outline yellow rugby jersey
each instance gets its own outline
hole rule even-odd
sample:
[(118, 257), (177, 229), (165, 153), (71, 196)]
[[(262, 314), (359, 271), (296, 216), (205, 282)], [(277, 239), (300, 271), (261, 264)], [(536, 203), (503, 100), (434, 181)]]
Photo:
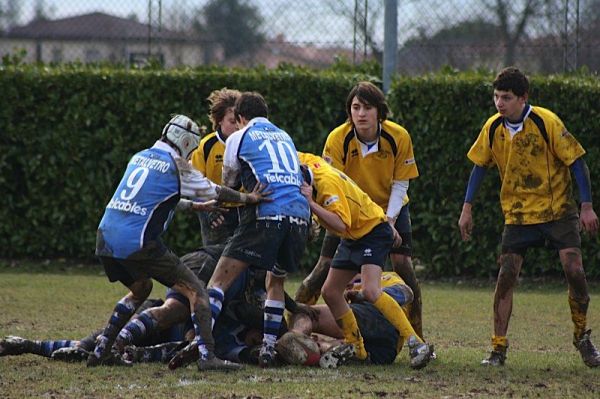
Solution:
[[(406, 285), (403, 279), (395, 272), (382, 272), (381, 279), (381, 287), (383, 288), (390, 287), (396, 285)], [(360, 280), (359, 280), (355, 282), (354, 281), (352, 289), (357, 290), (362, 289), (362, 285)]]
[[(209, 134), (202, 138), (196, 150), (192, 153), (191, 160), (192, 165), (206, 176), (210, 180), (218, 185), (222, 185), (222, 175), (223, 157), (225, 149), (225, 141), (218, 131)], [(236, 203), (226, 203), (222, 206), (229, 207), (233, 207), (242, 206), (242, 204)]]
[(383, 222), (387, 222), (387, 218), (382, 208), (378, 205), (347, 176), (342, 172), (332, 167), (320, 157), (312, 154), (298, 152), (300, 162), (307, 165), (313, 173), (313, 193), (315, 197), (315, 201), (327, 210), (336, 213), (348, 227), (341, 237), (346, 239), (357, 240), (369, 233), (373, 228)]
[[(381, 123), (381, 128), (377, 152), (371, 153), (362, 157), (361, 144), (357, 138), (351, 123), (347, 122), (337, 127), (328, 135), (323, 152), (323, 158), (334, 166), (348, 175), (386, 212), (391, 192), (393, 180), (408, 180), (418, 177), (419, 173), (415, 162), (411, 137), (403, 127), (393, 122), (386, 120)], [(408, 203), (408, 196), (404, 196), (404, 204)]]
[(501, 180), (500, 200), (506, 224), (526, 225), (553, 221), (578, 211), (572, 195), (572, 186), (569, 166), (586, 152), (578, 141), (570, 134), (559, 117), (547, 109), (531, 106), (531, 111), (524, 121), (522, 130), (512, 136), (503, 122), (503, 118), (497, 114), (488, 119), (468, 153), (468, 158), (475, 164), (482, 167), (497, 166)]

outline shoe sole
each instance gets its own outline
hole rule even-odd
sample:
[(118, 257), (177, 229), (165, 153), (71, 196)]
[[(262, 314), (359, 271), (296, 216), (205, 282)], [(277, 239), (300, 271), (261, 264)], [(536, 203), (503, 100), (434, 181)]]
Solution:
[(184, 367), (192, 363), (199, 358), (199, 354), (198, 347), (195, 345), (186, 351), (187, 347), (183, 349), (179, 352), (169, 361), (168, 366), (169, 370), (174, 370), (178, 368)]

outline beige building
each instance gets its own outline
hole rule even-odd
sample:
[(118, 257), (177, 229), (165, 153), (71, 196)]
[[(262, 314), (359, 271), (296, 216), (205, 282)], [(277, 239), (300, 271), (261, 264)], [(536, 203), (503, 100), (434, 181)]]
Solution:
[(223, 60), (222, 51), (214, 51), (214, 46), (211, 47), (212, 54), (206, 54), (199, 39), (186, 32), (178, 32), (149, 26), (133, 20), (96, 12), (88, 14), (54, 20), (37, 20), (23, 26), (14, 27), (0, 37), (0, 57), (18, 52), (23, 48), (26, 52), (24, 62), (42, 62), (46, 63), (79, 62), (88, 63), (105, 61), (130, 65), (143, 65), (151, 57), (159, 61), (166, 67), (173, 67), (183, 65), (194, 66), (203, 65), (208, 58), (217, 63)]

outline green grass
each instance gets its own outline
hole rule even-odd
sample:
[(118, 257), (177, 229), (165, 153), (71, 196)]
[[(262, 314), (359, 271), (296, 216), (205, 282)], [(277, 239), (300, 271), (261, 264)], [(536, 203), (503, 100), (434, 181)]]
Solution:
[[(494, 369), (479, 367), (479, 361), (487, 354), (492, 326), (492, 283), (474, 285), (454, 283), (425, 282), (423, 286), (425, 335), (434, 344), (439, 358), (422, 371), (414, 371), (409, 368), (405, 349), (397, 363), (388, 367), (366, 366), (345, 367), (335, 370), (295, 367), (267, 370), (249, 367), (234, 373), (200, 373), (193, 367), (172, 372), (162, 364), (138, 365), (132, 368), (103, 367), (88, 369), (82, 364), (66, 364), (31, 355), (0, 358), (0, 397), (44, 397), (48, 398), (81, 397), (132, 397), (152, 398), (175, 397), (230, 398), (302, 398), (495, 397), (600, 397), (600, 371), (585, 367), (571, 344), (572, 329), (568, 309), (565, 285), (555, 282), (544, 284), (528, 283), (518, 287), (509, 334), (510, 342), (509, 358), (504, 368)], [(104, 324), (114, 304), (126, 291), (118, 284), (109, 284), (97, 266), (75, 265), (66, 262), (55, 264), (26, 263), (11, 266), (0, 261), (0, 335), (17, 335), (29, 338), (80, 338)], [(593, 298), (599, 298), (600, 290), (594, 286), (589, 315), (590, 326), (600, 333), (600, 303)], [(153, 296), (164, 296), (164, 289), (156, 283)], [(296, 277), (290, 282), (288, 291), (293, 292), (299, 281)], [(599, 333), (596, 340), (600, 345)]]

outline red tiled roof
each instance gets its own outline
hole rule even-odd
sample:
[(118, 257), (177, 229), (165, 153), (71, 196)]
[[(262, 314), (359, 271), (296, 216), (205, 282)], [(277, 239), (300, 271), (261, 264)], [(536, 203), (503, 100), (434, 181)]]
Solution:
[[(15, 27), (9, 30), (5, 36), (9, 38), (44, 39), (79, 40), (147, 40), (149, 33), (149, 26), (131, 19), (114, 16), (99, 12), (92, 13), (54, 20), (39, 19), (33, 21), (26, 25)], [(159, 31), (156, 27), (152, 27), (152, 39), (183, 41), (192, 40), (191, 35), (181, 32), (177, 32), (162, 28)]]

